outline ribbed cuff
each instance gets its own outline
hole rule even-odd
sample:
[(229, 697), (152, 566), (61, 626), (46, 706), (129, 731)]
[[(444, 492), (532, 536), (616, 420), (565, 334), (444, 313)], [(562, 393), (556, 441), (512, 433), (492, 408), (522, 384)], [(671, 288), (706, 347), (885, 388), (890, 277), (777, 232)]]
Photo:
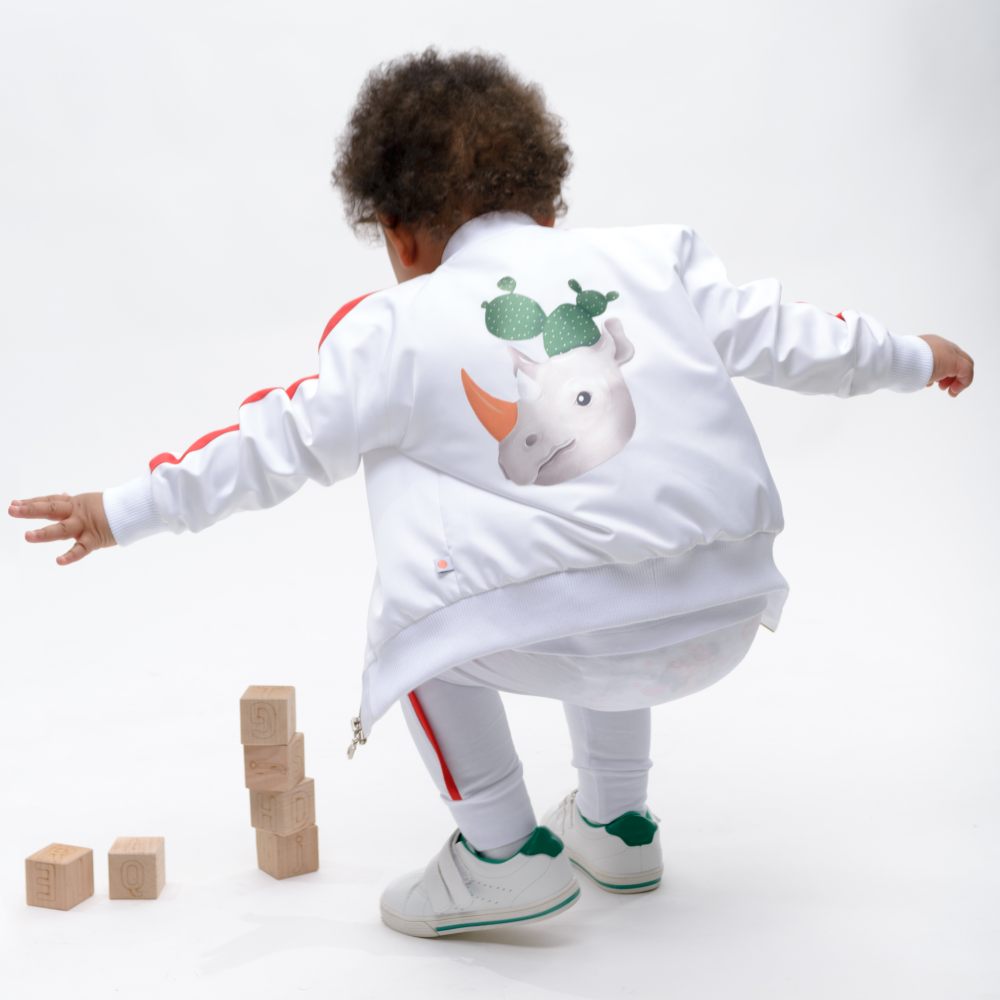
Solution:
[(922, 338), (916, 335), (890, 335), (892, 344), (892, 360), (889, 373), (888, 388), (901, 392), (911, 392), (927, 386), (933, 372), (933, 352), (929, 344)]
[(110, 529), (118, 545), (125, 546), (146, 537), (169, 529), (169, 525), (160, 515), (155, 505), (152, 492), (151, 474), (147, 472), (122, 484), (103, 491), (102, 498)]

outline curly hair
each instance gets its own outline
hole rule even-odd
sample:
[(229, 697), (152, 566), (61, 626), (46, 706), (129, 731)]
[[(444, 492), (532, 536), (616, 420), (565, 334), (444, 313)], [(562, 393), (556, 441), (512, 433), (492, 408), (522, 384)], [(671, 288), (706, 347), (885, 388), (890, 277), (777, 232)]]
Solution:
[(442, 57), (433, 46), (377, 65), (366, 77), (345, 130), (337, 142), (337, 161), (331, 173), (332, 185), (341, 189), (348, 223), (356, 235), (380, 236), (378, 214), (392, 224), (426, 228), (434, 238), (444, 240), (465, 220), (492, 210), (517, 210), (539, 219), (564, 215), (567, 208), (560, 189), (570, 168), (571, 152), (562, 135), (562, 119), (547, 110), (540, 86), (520, 80), (499, 56), (471, 50)]

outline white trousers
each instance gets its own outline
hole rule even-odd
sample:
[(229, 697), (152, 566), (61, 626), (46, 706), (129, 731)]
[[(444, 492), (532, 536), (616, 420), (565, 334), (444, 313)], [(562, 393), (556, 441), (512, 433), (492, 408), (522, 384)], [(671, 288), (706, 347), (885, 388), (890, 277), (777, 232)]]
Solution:
[[(514, 746), (499, 690), (489, 687), (458, 684), (436, 678), (419, 686), (401, 703), (411, 733), (428, 770), (462, 834), (478, 850), (490, 850), (527, 837), (536, 826), (536, 817), (524, 782), (522, 764)], [(577, 803), (581, 812), (593, 822), (606, 823), (630, 810), (645, 811), (650, 760), (650, 707), (626, 711), (599, 711), (563, 702), (573, 750), (572, 763), (579, 773)]]
[(561, 699), (572, 745), (572, 763), (578, 774), (577, 803), (582, 814), (594, 823), (607, 823), (629, 810), (645, 811), (650, 760), (651, 705), (681, 697), (713, 684), (740, 663), (753, 642), (761, 618), (757, 615), (665, 648), (616, 655), (574, 656), (510, 650), (456, 667), (417, 687), (401, 703), (411, 735), (440, 794), (466, 839), (478, 850), (492, 850), (528, 837), (537, 821), (523, 778), (523, 767), (512, 740), (501, 696), (503, 690)]

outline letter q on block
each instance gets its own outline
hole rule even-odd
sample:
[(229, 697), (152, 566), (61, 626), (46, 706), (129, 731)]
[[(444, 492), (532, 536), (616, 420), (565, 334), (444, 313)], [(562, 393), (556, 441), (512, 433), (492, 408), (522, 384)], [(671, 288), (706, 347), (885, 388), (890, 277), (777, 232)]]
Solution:
[(165, 886), (164, 837), (118, 837), (108, 852), (109, 894), (110, 899), (157, 899)]
[(249, 686), (240, 699), (241, 741), (245, 746), (273, 746), (289, 744), (294, 736), (296, 723), (295, 708), (295, 692), (293, 686)]

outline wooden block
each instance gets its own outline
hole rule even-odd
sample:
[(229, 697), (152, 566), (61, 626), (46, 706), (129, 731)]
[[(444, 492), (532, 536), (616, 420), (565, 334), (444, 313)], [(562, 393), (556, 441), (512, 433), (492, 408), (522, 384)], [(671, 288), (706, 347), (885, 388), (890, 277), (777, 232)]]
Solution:
[(315, 871), (319, 868), (318, 845), (318, 828), (313, 824), (300, 831), (286, 836), (282, 836), (260, 829), (256, 830), (258, 864), (259, 868), (277, 879), (281, 879)]
[(244, 745), (267, 746), (288, 744), (294, 735), (296, 724), (294, 686), (249, 686), (240, 700), (241, 740)]
[(253, 827), (283, 836), (297, 832), (308, 826), (315, 824), (315, 803), (314, 782), (312, 778), (307, 778), (290, 790), (278, 792), (254, 790), (250, 790), (251, 822)]
[(165, 842), (163, 837), (118, 837), (108, 852), (109, 899), (157, 899), (165, 885)]
[(289, 745), (263, 746), (244, 746), (245, 784), (247, 788), (260, 791), (285, 791), (293, 788), (304, 780), (304, 738), (302, 733), (295, 733)]
[(26, 858), (26, 885), (28, 905), (65, 910), (70, 909), (94, 894), (93, 849), (63, 844), (53, 843)]

